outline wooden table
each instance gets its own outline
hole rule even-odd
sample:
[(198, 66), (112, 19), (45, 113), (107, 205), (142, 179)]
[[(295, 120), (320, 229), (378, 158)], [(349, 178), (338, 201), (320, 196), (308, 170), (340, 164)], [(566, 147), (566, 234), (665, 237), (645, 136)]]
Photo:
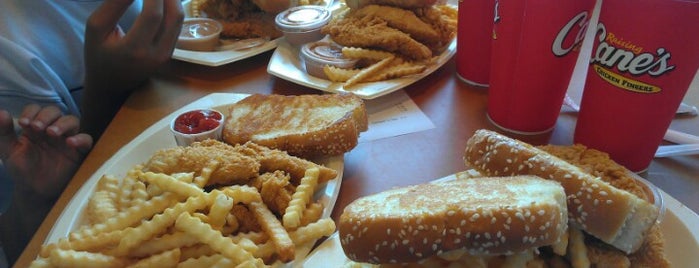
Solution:
[[(395, 187), (420, 183), (443, 177), (465, 169), (462, 157), (466, 141), (475, 130), (482, 128), (496, 129), (485, 117), (486, 109), (487, 89), (468, 86), (455, 77), (455, 63), (453, 59), (443, 67), (424, 79), (406, 88), (405, 91), (434, 124), (435, 128), (424, 131), (362, 143), (345, 155), (343, 184), (332, 217), (336, 220), (345, 206), (358, 197)], [(320, 92), (268, 75), (266, 69), (272, 51), (239, 62), (215, 68), (174, 61), (162, 73), (140, 91), (134, 93), (120, 110), (72, 180), (18, 261), (15, 267), (26, 267), (35, 257), (53, 225), (66, 205), (81, 186), (95, 171), (117, 151), (151, 125), (180, 107), (214, 92), (283, 94), (288, 95), (316, 93)], [(642, 175), (693, 210), (699, 212), (699, 156), (684, 156), (654, 160), (648, 172)], [(571, 144), (576, 115), (563, 113), (560, 117), (554, 130), (546, 135), (517, 137), (534, 144)], [(673, 129), (699, 135), (699, 117), (678, 117), (672, 124)], [(699, 90), (693, 88), (686, 99), (690, 104), (699, 106)]]

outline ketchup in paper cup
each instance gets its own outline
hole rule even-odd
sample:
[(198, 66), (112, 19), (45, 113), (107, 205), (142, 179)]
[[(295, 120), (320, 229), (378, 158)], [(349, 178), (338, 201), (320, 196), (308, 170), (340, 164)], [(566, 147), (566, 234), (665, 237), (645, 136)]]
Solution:
[(224, 122), (224, 117), (222, 113), (212, 109), (198, 109), (187, 111), (177, 116), (171, 123), (170, 128), (175, 138), (177, 145), (182, 146), (187, 146), (194, 142), (201, 141), (208, 139), (213, 139), (220, 140)]

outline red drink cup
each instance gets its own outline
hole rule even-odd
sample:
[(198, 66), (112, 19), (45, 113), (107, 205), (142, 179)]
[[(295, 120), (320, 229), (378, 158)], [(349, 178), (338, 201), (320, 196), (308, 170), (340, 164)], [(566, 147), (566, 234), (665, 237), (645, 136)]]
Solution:
[(508, 131), (523, 134), (535, 134), (547, 132), (553, 129), (560, 111), (564, 96), (568, 86), (588, 24), (594, 4), (594, 0), (500, 0), (496, 5), (496, 9), (492, 48), (492, 56), (488, 105), (488, 117), (497, 126)]
[(474, 86), (488, 87), (490, 72), (491, 38), (493, 26), (494, 14), (495, 0), (468, 0), (464, 1), (459, 1), (458, 12), (458, 19), (456, 63), (457, 76), (463, 81)]
[(689, 86), (699, 67), (699, 28), (696, 24), (699, 20), (699, 1), (649, 0), (605, 0), (602, 4), (590, 65), (581, 103), (581, 107), (574, 136), (574, 141), (610, 154), (611, 158), (635, 172), (640, 172), (647, 169)]

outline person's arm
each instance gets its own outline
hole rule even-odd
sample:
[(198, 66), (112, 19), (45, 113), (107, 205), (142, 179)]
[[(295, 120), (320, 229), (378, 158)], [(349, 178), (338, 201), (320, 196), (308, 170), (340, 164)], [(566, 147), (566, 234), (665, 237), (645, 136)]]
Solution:
[(50, 200), (55, 199), (80, 165), (84, 157), (91, 148), (93, 140), (90, 136), (84, 133), (79, 133), (79, 121), (77, 117), (70, 115), (62, 115), (61, 111), (55, 106), (40, 107), (33, 104), (25, 107), (18, 120), (18, 124), (23, 129), (18, 133), (14, 128), (11, 115), (6, 110), (0, 110), (0, 157), (6, 170), (15, 183), (16, 187), (34, 193), (42, 199)]
[(0, 110), (0, 160), (2, 160), (1, 176), (8, 176), (14, 183), (11, 203), (8, 209), (0, 216), (0, 241), (7, 253), (7, 257), (11, 264), (18, 258), (25, 246), (45, 217), (57, 198), (82, 162), (84, 157), (92, 147), (93, 140), (88, 134), (78, 133), (79, 125), (79, 118), (71, 115), (66, 116), (61, 113), (60, 109), (54, 106), (39, 107), (36, 103), (25, 107), (22, 113), (18, 118), (19, 133), (15, 128), (11, 114), (4, 110)]
[(85, 80), (81, 122), (84, 131), (98, 138), (104, 130), (125, 99), (132, 91), (137, 89), (161, 66), (170, 59), (176, 43), (184, 15), (180, 0), (151, 0), (143, 1), (143, 9), (131, 28), (126, 34), (117, 26), (118, 21), (132, 2), (132, 0), (106, 0), (87, 20), (85, 36), (85, 54), (86, 76)]

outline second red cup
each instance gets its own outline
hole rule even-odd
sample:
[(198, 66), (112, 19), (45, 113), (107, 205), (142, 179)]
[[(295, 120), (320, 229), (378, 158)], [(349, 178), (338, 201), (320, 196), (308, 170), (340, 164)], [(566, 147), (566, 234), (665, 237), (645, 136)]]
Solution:
[(490, 74), (491, 49), (491, 38), (494, 20), (494, 16), (495, 0), (471, 0), (467, 1), (459, 1), (458, 14), (456, 64), (457, 76), (463, 81), (474, 86), (488, 87)]
[(635, 172), (642, 172), (648, 168), (679, 106), (699, 68), (699, 29), (696, 24), (699, 18), (699, 0), (605, 0), (602, 5), (589, 67), (573, 141), (608, 153), (612, 159)]
[(490, 84), (488, 100), (488, 118), (497, 126), (507, 131), (522, 134), (536, 134), (551, 131), (555, 125), (579, 52), (595, 2), (590, 0), (501, 0), (496, 3), (495, 23), (493, 31), (492, 54), (490, 73)]

